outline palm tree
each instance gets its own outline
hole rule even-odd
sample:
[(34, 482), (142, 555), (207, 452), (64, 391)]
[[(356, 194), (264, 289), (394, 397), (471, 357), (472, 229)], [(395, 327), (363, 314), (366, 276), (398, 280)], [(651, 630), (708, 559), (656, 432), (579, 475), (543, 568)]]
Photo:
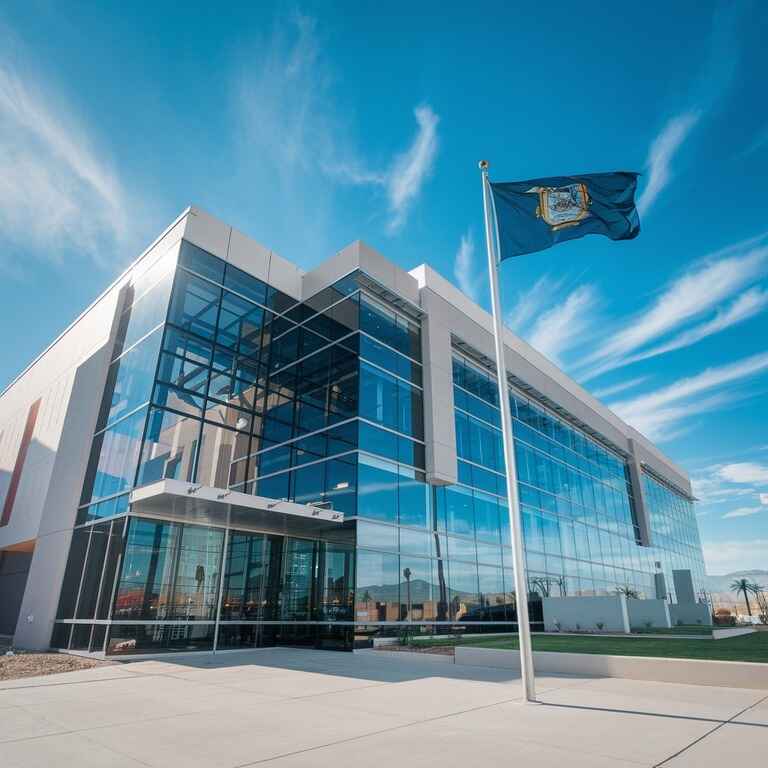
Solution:
[(615, 589), (616, 595), (625, 595), (627, 599), (638, 599), (639, 595), (637, 591), (632, 587), (628, 585), (620, 586)]
[(752, 614), (749, 598), (749, 594), (754, 592), (754, 585), (745, 578), (742, 578), (733, 580), (730, 586), (730, 590), (736, 593), (737, 597), (741, 592), (744, 597), (748, 613), (751, 618)]

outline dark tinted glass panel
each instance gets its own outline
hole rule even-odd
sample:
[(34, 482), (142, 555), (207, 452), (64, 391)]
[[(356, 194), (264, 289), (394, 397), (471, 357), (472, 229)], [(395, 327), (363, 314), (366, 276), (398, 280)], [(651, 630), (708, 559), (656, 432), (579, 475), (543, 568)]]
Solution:
[(78, 528), (73, 531), (67, 564), (64, 577), (57, 614), (57, 618), (62, 619), (74, 618), (75, 608), (79, 592), (80, 583), (86, 556), (90, 531), (86, 528)]
[(87, 559), (85, 565), (80, 592), (80, 596), (75, 617), (81, 619), (89, 619), (94, 617), (109, 539), (110, 523), (92, 526)]
[(115, 618), (148, 619), (172, 619), (205, 620), (214, 618), (218, 587), (218, 575), (220, 571), (223, 534), (222, 530), (133, 518), (130, 524), (114, 611)]
[(216, 282), (221, 283), (224, 276), (225, 262), (200, 248), (187, 241), (182, 241), (181, 249), (179, 259), (179, 263), (193, 271)]
[(321, 545), (318, 565), (316, 613), (315, 620), (324, 621), (349, 621), (353, 619), (354, 569), (354, 549), (345, 545), (327, 543)]
[(96, 619), (108, 619), (111, 607), (118, 564), (122, 551), (122, 539), (127, 517), (113, 521), (108, 546), (100, 596), (98, 601)]
[(249, 274), (229, 264), (228, 263), (224, 280), (225, 286), (235, 292), (253, 301), (263, 305), (267, 302), (267, 287), (265, 283)]
[(193, 651), (204, 651), (213, 649), (215, 624), (194, 623), (194, 624), (151, 625), (131, 624), (126, 625), (116, 624), (110, 627), (107, 649), (107, 655), (128, 655), (142, 653), (178, 652)]
[(293, 621), (311, 620), (313, 574), (315, 565), (317, 543), (300, 539), (286, 538), (284, 544), (283, 562), (281, 584), (280, 619)]
[(202, 279), (180, 270), (177, 274), (168, 319), (172, 323), (185, 330), (208, 339), (214, 339), (218, 312), (221, 289)]

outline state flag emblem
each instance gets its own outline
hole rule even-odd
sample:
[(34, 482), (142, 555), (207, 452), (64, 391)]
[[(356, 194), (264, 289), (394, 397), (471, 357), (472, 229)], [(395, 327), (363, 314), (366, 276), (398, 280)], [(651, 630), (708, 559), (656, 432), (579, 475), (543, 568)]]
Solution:
[(574, 183), (559, 187), (546, 187), (538, 186), (528, 189), (527, 193), (535, 193), (539, 195), (539, 204), (536, 211), (536, 215), (544, 220), (555, 231), (568, 227), (574, 226), (584, 219), (590, 216), (589, 206), (590, 199), (586, 184), (582, 183)]

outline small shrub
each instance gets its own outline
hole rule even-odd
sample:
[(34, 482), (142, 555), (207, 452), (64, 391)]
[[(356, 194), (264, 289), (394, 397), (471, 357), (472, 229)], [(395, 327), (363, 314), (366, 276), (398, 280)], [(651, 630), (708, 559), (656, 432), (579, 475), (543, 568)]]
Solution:
[(595, 623), (598, 630), (602, 631), (605, 625), (604, 622), (600, 621), (599, 621)]
[(650, 621), (646, 621), (645, 620), (644, 625), (646, 629), (651, 629), (653, 625), (654, 624)]

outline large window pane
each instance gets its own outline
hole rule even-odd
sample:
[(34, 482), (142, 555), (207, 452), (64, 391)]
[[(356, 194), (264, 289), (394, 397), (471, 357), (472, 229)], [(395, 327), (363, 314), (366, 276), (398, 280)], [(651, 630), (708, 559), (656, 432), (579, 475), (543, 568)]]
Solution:
[(361, 363), (360, 372), (360, 416), (393, 429), (398, 429), (398, 387), (396, 378), (366, 363)]
[(208, 339), (213, 339), (215, 334), (221, 289), (206, 281), (180, 270), (177, 274), (168, 320), (182, 329), (191, 332)]
[(429, 487), (424, 481), (424, 474), (401, 466), (399, 470), (398, 498), (399, 502), (399, 521), (401, 525), (415, 526), (426, 528), (429, 523), (429, 516), (428, 501)]
[[(234, 469), (234, 462), (248, 454), (249, 435), (212, 424), (203, 423), (197, 466), (196, 481), (203, 485), (219, 488), (227, 488), (236, 481)], [(242, 472), (244, 480), (245, 469), (241, 467)]]
[(355, 608), (355, 620), (361, 622), (375, 623), (381, 621), (397, 621), (400, 617), (399, 585), (401, 580), (399, 570), (399, 557), (395, 554), (389, 554), (357, 549)]
[[(118, 356), (125, 350), (129, 348), (164, 321), (167, 313), (170, 292), (174, 273), (173, 269), (174, 263), (172, 259), (163, 258), (159, 264), (150, 270), (144, 278), (140, 278), (136, 285), (126, 289), (131, 295), (132, 304), (126, 309), (121, 317), (116, 336), (114, 357)], [(155, 284), (148, 291), (144, 280)]]
[(286, 538), (284, 545), (280, 619), (294, 621), (311, 620), (312, 585), (315, 562), (317, 543), (300, 539)]
[(447, 520), (447, 529), (451, 533), (474, 536), (474, 518), (472, 492), (468, 489), (456, 486), (452, 486), (445, 489), (445, 493)]
[(105, 387), (104, 410), (100, 416), (98, 428), (113, 423), (121, 417), (147, 402), (151, 395), (162, 331), (158, 329), (110, 366)]
[(410, 557), (400, 557), (400, 597), (401, 603), (400, 620), (417, 622), (437, 619), (437, 602), (433, 594), (432, 560)]
[(133, 487), (142, 434), (148, 409), (144, 408), (116, 423), (103, 432), (94, 437), (91, 455), (85, 481), (81, 503), (85, 504), (94, 500), (122, 492)]
[(133, 518), (130, 524), (114, 611), (114, 618), (159, 620), (166, 619), (209, 620), (214, 618), (218, 591), (223, 532), (218, 529)]
[(396, 465), (392, 465), (386, 462), (362, 455), (359, 460), (358, 471), (358, 514), (363, 517), (397, 523), (397, 501), (398, 475)]
[(467, 620), (476, 621), (482, 620), (482, 607), (479, 594), (477, 566), (473, 563), (456, 562), (452, 560), (449, 569), (450, 591), (450, 601), (449, 608), (451, 621)]
[(327, 543), (320, 546), (320, 556), (318, 566), (317, 589), (318, 593), (317, 602), (317, 614), (314, 619), (321, 621), (349, 621), (353, 619), (354, 567), (354, 548), (338, 544)]
[(191, 482), (194, 478), (194, 463), (200, 436), (201, 421), (168, 411), (152, 409), (148, 418), (147, 432), (142, 451), (137, 481), (140, 486), (166, 478), (171, 478)]

